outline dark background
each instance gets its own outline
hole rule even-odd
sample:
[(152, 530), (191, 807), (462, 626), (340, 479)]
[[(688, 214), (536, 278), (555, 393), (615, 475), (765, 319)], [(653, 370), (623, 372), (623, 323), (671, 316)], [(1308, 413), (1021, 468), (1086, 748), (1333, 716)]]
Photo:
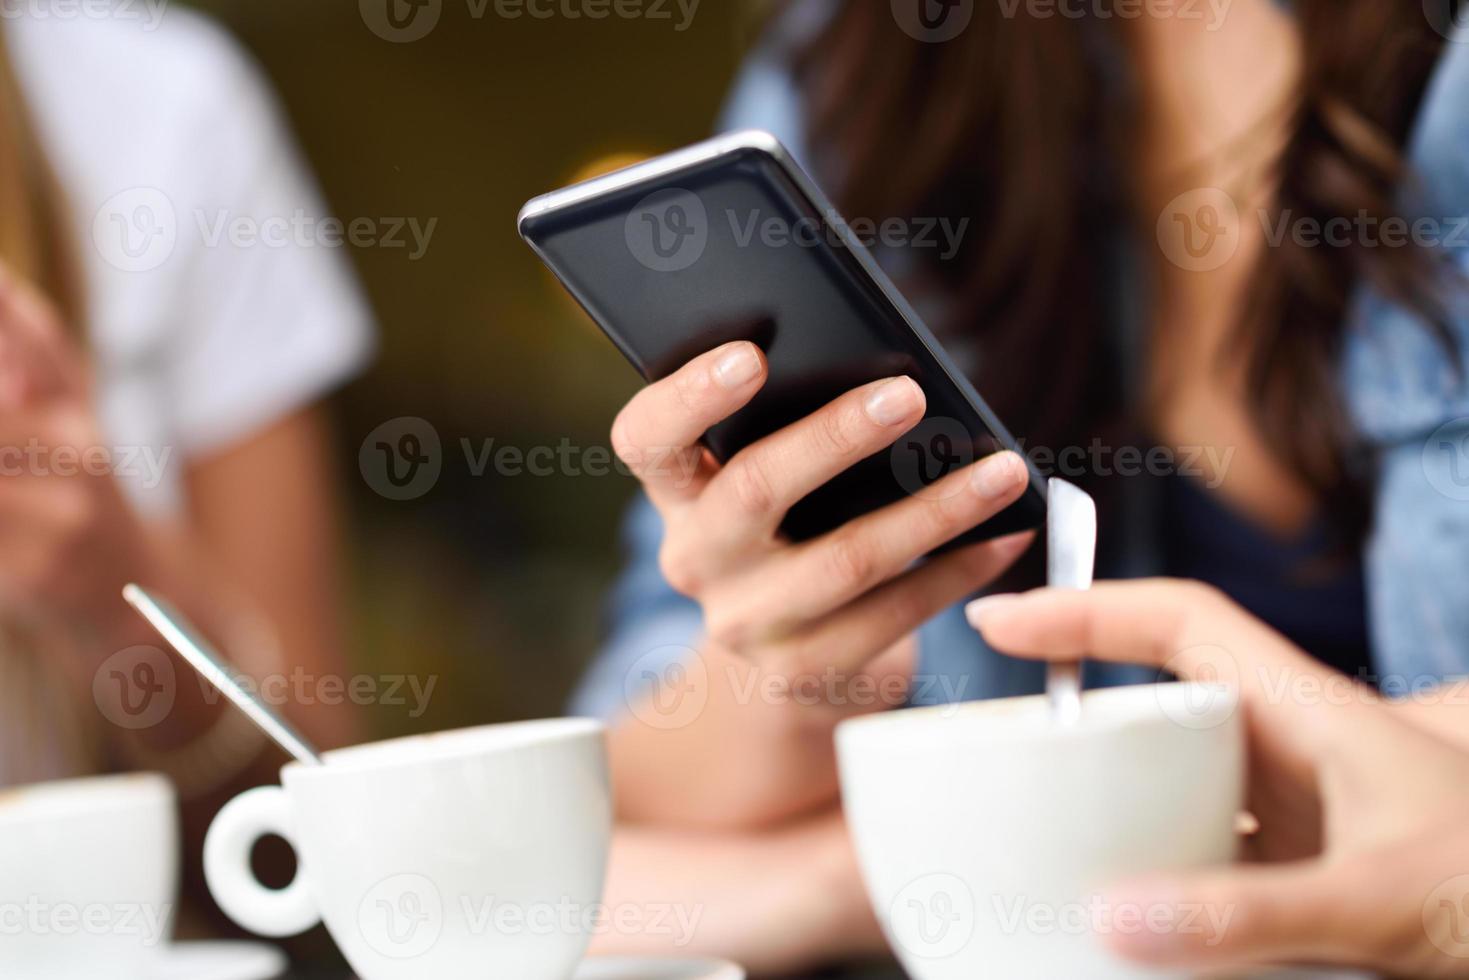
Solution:
[[(425, 256), (413, 262), (408, 249), (358, 248), (351, 254), (380, 322), (382, 347), (374, 369), (334, 399), (340, 467), (348, 513), (349, 593), (355, 673), (439, 675), (427, 715), (412, 719), (406, 707), (374, 706), (368, 720), (374, 737), (555, 714), (599, 639), (602, 596), (617, 568), (616, 523), (635, 486), (625, 476), (473, 474), (461, 446), (548, 446), (605, 447), (612, 416), (637, 385), (636, 375), (546, 273), (515, 232), (515, 216), (524, 202), (622, 154), (647, 155), (700, 139), (709, 133), (726, 88), (758, 23), (753, 3), (704, 0), (683, 32), (675, 2), (672, 19), (506, 19), (476, 0), (444, 0), (438, 25), (422, 40), (393, 44), (372, 31), (357, 0), (204, 0), (193, 4), (217, 18), (248, 47), (273, 82), (333, 212), (339, 217), (439, 219)], [(414, 501), (391, 501), (375, 493), (358, 470), (358, 450), (372, 429), (399, 416), (420, 416), (437, 428), (443, 448), (443, 473), (432, 490)]]

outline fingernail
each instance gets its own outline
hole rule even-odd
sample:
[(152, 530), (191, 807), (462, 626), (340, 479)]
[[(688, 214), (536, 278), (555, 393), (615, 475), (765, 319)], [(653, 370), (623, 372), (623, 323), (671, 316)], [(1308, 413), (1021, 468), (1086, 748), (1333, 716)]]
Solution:
[(1006, 451), (993, 456), (981, 462), (974, 473), (973, 486), (982, 497), (992, 499), (1001, 497), (1013, 490), (1020, 481), (1025, 470), (1018, 458), (1013, 452)]
[(1014, 594), (1001, 593), (982, 597), (971, 602), (965, 607), (966, 618), (971, 626), (978, 630), (982, 630), (985, 616), (993, 611), (1013, 604), (1018, 597)]
[(720, 386), (729, 389), (738, 388), (752, 381), (759, 374), (761, 366), (760, 359), (752, 345), (742, 342), (734, 345), (718, 358), (714, 370), (716, 380)]
[(897, 425), (911, 418), (922, 408), (922, 391), (911, 378), (904, 377), (887, 381), (868, 394), (864, 403), (864, 411), (873, 422), (881, 426)]

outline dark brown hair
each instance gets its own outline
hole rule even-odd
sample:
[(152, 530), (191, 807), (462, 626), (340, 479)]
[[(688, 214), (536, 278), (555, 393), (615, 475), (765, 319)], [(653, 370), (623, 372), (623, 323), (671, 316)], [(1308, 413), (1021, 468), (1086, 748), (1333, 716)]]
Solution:
[[(809, 116), (808, 134), (815, 166), (849, 216), (968, 216), (972, 226), (954, 260), (929, 260), (905, 289), (940, 288), (949, 300), (948, 322), (934, 325), (945, 337), (975, 336), (984, 347), (975, 380), (1012, 428), (1035, 443), (1059, 447), (1136, 432), (1110, 317), (1118, 276), (1108, 263), (1121, 228), (1152, 238), (1152, 228), (1139, 228), (1129, 179), (1136, 92), (1117, 18), (1006, 15), (1003, 3), (975, 0), (972, 24), (955, 40), (928, 44), (900, 30), (889, 0), (848, 0), (793, 61)], [(1419, 313), (1447, 341), (1436, 293), (1437, 266), (1421, 248), (1305, 248), (1285, 242), (1256, 271), (1250, 302), (1238, 327), (1253, 417), (1267, 443), (1316, 496), (1348, 541), (1360, 540), (1368, 526), (1371, 475), (1339, 405), (1334, 367), (1353, 286), (1366, 276)], [(1305, 45), (1304, 75), (1288, 144), (1278, 160), (1276, 209), (1302, 219), (1390, 215), (1403, 180), (1402, 150), (1443, 42), (1416, 3), (1376, 0), (1297, 0), (1295, 7)]]

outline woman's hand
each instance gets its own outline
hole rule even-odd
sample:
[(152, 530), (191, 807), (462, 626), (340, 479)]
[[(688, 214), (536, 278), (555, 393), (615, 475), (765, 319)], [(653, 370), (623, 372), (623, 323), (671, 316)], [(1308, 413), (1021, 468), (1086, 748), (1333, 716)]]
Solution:
[(778, 528), (791, 506), (860, 460), (886, 449), (924, 417), (926, 398), (916, 383), (900, 376), (851, 391), (811, 415), (749, 446), (720, 467), (699, 444), (706, 431), (748, 404), (767, 379), (766, 363), (756, 345), (738, 341), (698, 357), (673, 375), (640, 391), (617, 418), (612, 435), (614, 450), (640, 479), (666, 525), (661, 565), (672, 587), (700, 602), (707, 631), (703, 666), (710, 679), (710, 704), (698, 719), (675, 732), (651, 730), (631, 718), (623, 727), (632, 747), (613, 756), (622, 761), (623, 803), (629, 815), (729, 825), (766, 822), (829, 800), (836, 791), (829, 729), (843, 715), (887, 705), (872, 699), (747, 698), (736, 707), (740, 689), (843, 691), (852, 681), (912, 671), (912, 646), (901, 643), (923, 622), (990, 581), (1025, 549), (1029, 534), (966, 547), (914, 567), (915, 560), (998, 513), (1020, 497), (1027, 483), (1026, 467), (1016, 454), (1000, 453), (946, 477), (928, 489), (809, 542), (790, 543)]
[(1105, 660), (1154, 666), (1188, 679), (1226, 682), (1240, 689), (1252, 744), (1250, 806), (1260, 830), (1249, 842), (1250, 856), (1267, 864), (1122, 885), (1112, 900), (1130, 905), (1226, 909), (1232, 914), (1223, 936), (1141, 932), (1111, 938), (1121, 953), (1152, 963), (1203, 969), (1302, 962), (1360, 966), (1416, 977), (1469, 977), (1469, 877), (1469, 822), (1469, 755), (1412, 723), (1411, 717), (1353, 680), (1328, 670), (1214, 590), (1188, 582), (1103, 583), (1090, 592), (1042, 591), (982, 599), (969, 607), (971, 621), (995, 647), (1024, 657), (1064, 661), (1087, 655)]
[(122, 584), (148, 570), (148, 554), (144, 533), (112, 477), (110, 453), (93, 417), (83, 361), (52, 308), (32, 287), (0, 269), (0, 556), (0, 605), (27, 613), (38, 610), (105, 629), (123, 607), (118, 597)]

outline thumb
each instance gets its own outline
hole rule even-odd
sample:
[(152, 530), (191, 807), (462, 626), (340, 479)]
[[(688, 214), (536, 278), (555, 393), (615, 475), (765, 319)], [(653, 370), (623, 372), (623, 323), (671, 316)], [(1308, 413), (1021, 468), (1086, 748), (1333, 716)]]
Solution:
[(1203, 968), (1239, 967), (1308, 961), (1337, 962), (1363, 939), (1351, 907), (1365, 892), (1339, 880), (1340, 875), (1319, 860), (1297, 864), (1219, 869), (1182, 877), (1145, 879), (1119, 885), (1108, 896), (1113, 925), (1102, 938), (1113, 951), (1124, 958), (1156, 966)]

